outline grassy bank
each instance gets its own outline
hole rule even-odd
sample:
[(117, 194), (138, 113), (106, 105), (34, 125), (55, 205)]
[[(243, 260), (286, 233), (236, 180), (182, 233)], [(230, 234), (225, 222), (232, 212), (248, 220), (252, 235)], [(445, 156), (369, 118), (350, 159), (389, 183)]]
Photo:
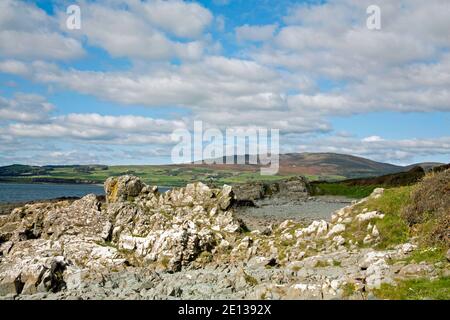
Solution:
[(313, 191), (314, 195), (328, 195), (345, 196), (351, 198), (362, 198), (366, 197), (371, 194), (374, 189), (380, 186), (377, 185), (359, 186), (349, 186), (344, 183), (340, 182), (318, 182), (313, 184)]

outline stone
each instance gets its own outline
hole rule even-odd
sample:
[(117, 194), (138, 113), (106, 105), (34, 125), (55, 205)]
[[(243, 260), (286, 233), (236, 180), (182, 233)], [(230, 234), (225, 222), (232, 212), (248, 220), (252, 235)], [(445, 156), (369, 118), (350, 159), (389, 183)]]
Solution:
[(336, 234), (341, 233), (345, 231), (346, 227), (344, 224), (335, 224), (330, 230), (327, 235), (328, 238)]
[(105, 189), (106, 199), (108, 203), (114, 203), (114, 202), (130, 200), (130, 198), (138, 196), (144, 187), (144, 185), (139, 178), (128, 175), (117, 177), (111, 177), (106, 180), (104, 187)]
[(401, 245), (400, 246), (400, 250), (403, 254), (407, 254), (410, 253), (417, 248), (417, 246), (410, 243), (406, 243)]
[(375, 225), (372, 230), (372, 236), (376, 238), (377, 237), (380, 235), (379, 231), (376, 225)]
[(368, 211), (370, 212), (362, 213), (357, 215), (356, 218), (359, 222), (362, 222), (367, 221), (373, 219), (383, 219), (385, 215), (377, 211)]
[(335, 244), (339, 246), (345, 244), (345, 238), (340, 235), (333, 237), (333, 239), (332, 239)]
[(400, 269), (399, 274), (399, 275), (403, 277), (414, 278), (418, 278), (423, 277), (429, 274), (434, 271), (434, 269), (431, 265), (421, 264), (408, 264)]

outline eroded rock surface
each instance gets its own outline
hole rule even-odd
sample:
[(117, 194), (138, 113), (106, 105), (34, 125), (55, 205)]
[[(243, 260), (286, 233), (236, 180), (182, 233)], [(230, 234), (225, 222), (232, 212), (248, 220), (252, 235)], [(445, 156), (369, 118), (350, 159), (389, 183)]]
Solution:
[[(388, 250), (374, 250), (383, 233), (376, 228), (376, 222), (385, 218), (384, 213), (368, 211), (364, 207), (365, 199), (334, 212), (329, 221), (318, 220), (306, 225), (289, 220), (260, 230), (249, 231), (235, 215), (233, 203), (236, 199), (230, 186), (214, 190), (199, 182), (161, 194), (156, 187), (146, 185), (133, 175), (107, 179), (105, 185), (106, 201), (94, 195), (88, 195), (77, 201), (63, 201), (48, 203), (36, 203), (15, 209), (9, 216), (0, 216), (0, 297), (16, 299), (169, 299), (175, 298), (237, 299), (365, 299), (370, 292), (385, 283), (394, 284), (396, 280), (427, 276), (433, 277), (448, 270), (448, 264), (435, 266), (424, 263), (406, 263), (405, 259), (417, 249), (414, 243), (404, 243)], [(356, 239), (351, 231), (356, 226), (364, 232)], [(381, 196), (384, 190), (378, 189), (368, 198)], [(303, 192), (296, 187), (294, 193)]]

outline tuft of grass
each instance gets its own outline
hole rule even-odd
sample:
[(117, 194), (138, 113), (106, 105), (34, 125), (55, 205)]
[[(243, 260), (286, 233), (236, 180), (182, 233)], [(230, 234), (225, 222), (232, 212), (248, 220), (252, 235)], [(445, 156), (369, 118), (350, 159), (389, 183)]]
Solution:
[(425, 279), (426, 278), (419, 279), (407, 280), (398, 282), (396, 286), (388, 284), (382, 284), (380, 288), (373, 291), (376, 297), (383, 299), (398, 300), (424, 300), (428, 299), (439, 300), (450, 300), (450, 277), (443, 277), (435, 280)]
[(252, 276), (244, 272), (244, 278), (247, 283), (252, 286), (256, 286), (258, 283), (258, 281)]
[(342, 286), (343, 294), (344, 297), (348, 297), (352, 295), (356, 291), (356, 287), (354, 283), (346, 283), (346, 284)]
[(333, 260), (333, 266), (338, 267), (342, 266), (341, 265), (341, 261), (335, 260)]
[(314, 267), (317, 268), (324, 268), (329, 266), (328, 262), (327, 262), (323, 260), (318, 260), (320, 261), (317, 261)]

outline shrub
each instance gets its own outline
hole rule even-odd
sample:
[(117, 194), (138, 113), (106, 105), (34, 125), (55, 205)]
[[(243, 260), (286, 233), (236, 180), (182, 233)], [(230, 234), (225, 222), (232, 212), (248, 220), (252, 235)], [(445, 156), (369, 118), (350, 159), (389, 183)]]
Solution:
[(441, 172), (433, 173), (428, 174), (423, 180), (414, 187), (409, 203), (402, 211), (402, 216), (410, 226), (415, 226), (418, 230), (421, 237), (425, 244), (434, 245), (441, 245), (450, 246), (450, 170), (446, 170)]

